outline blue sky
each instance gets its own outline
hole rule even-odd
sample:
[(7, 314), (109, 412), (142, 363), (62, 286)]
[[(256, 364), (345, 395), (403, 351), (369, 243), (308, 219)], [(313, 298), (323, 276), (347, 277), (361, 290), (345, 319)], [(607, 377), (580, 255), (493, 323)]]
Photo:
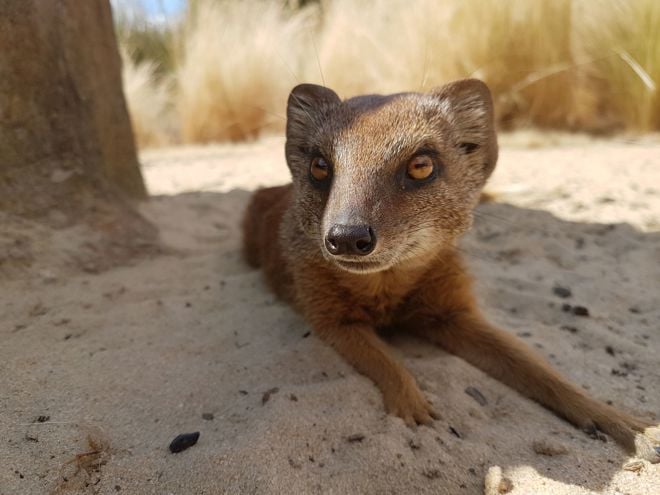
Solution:
[(181, 12), (186, 7), (186, 0), (110, 0), (114, 7), (120, 9), (124, 12), (131, 13), (146, 14), (151, 20), (165, 19)]
[(184, 0), (139, 0), (149, 15), (155, 15), (163, 13), (168, 14), (175, 14), (181, 11), (187, 1)]

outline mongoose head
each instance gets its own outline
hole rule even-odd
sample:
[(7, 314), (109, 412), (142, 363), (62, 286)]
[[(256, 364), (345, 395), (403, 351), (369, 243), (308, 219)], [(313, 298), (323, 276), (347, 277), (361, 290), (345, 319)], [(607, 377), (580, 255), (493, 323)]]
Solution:
[(481, 190), (496, 164), (498, 152), (490, 91), (482, 81), (470, 79), (451, 83), (428, 93), (408, 93), (360, 96), (343, 101), (332, 90), (318, 85), (302, 84), (293, 89), (288, 99), (286, 139), (286, 158), (293, 177), (294, 191), (294, 212), (305, 236), (309, 237), (326, 257), (342, 269), (361, 273), (385, 270), (414, 259), (423, 260), (450, 244), (471, 225), (473, 207), (477, 204)]

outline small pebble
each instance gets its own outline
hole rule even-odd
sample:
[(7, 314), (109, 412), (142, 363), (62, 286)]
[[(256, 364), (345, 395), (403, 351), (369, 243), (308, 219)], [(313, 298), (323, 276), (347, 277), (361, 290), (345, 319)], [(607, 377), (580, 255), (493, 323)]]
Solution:
[(533, 442), (532, 447), (535, 453), (540, 455), (547, 456), (556, 456), (566, 454), (568, 451), (566, 447), (560, 444), (556, 443), (552, 443), (545, 440), (538, 440)]
[(487, 400), (483, 394), (476, 388), (471, 386), (470, 386), (465, 389), (465, 393), (474, 399), (478, 404), (482, 406), (486, 406), (487, 404)]
[(426, 469), (422, 471), (423, 476), (427, 477), (429, 479), (437, 479), (441, 477), (442, 476), (442, 472), (438, 469)]
[(590, 316), (589, 309), (583, 306), (574, 306), (572, 309), (573, 314), (577, 316), (581, 316), (586, 317)]
[(25, 438), (26, 441), (35, 442), (39, 442), (39, 440), (37, 436), (33, 434), (27, 433), (26, 433), (24, 438)]
[(497, 466), (491, 466), (488, 470), (484, 479), (484, 495), (494, 495), (508, 493), (513, 490), (513, 484), (510, 479), (503, 476), (501, 467)]
[(279, 392), (279, 388), (278, 387), (274, 387), (270, 389), (263, 393), (262, 398), (262, 405), (265, 405), (270, 399), (271, 395), (275, 394), (275, 393)]
[(503, 494), (510, 493), (513, 489), (513, 485), (512, 481), (508, 478), (502, 478), (498, 486), (498, 493)]
[(214, 415), (213, 413), (205, 412), (206, 413), (202, 413), (202, 419), (209, 421), (213, 420), (214, 419)]
[(603, 441), (601, 442), (607, 443), (607, 438), (604, 433), (602, 433), (595, 425), (591, 425), (584, 428), (583, 429), (583, 430), (587, 435), (593, 439)]
[(172, 441), (169, 446), (169, 450), (173, 453), (178, 453), (191, 447), (196, 444), (200, 436), (200, 432), (194, 432), (192, 433), (187, 433), (181, 434), (176, 437)]
[(554, 294), (561, 298), (568, 298), (572, 296), (572, 292), (571, 289), (565, 287), (559, 286), (554, 286), (552, 290)]
[(448, 429), (449, 432), (453, 435), (460, 439), (461, 437), (460, 433), (453, 427), (451, 426), (449, 426)]
[(644, 466), (644, 463), (640, 460), (634, 460), (625, 464), (623, 467), (624, 470), (634, 472), (638, 472), (642, 470)]
[(362, 442), (365, 438), (364, 434), (360, 433), (356, 433), (347, 437), (347, 441), (350, 443)]

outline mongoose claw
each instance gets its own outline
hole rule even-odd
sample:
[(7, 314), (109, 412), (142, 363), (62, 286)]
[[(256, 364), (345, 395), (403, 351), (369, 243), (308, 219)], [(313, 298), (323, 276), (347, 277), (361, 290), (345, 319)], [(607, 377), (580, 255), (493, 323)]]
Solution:
[(653, 426), (648, 428), (647, 428), (642, 432), (636, 434), (635, 439), (635, 455), (652, 463), (660, 463), (660, 426)]
[(440, 417), (437, 412), (433, 410), (431, 403), (427, 400), (419, 389), (414, 385), (406, 386), (396, 394), (392, 394), (385, 398), (385, 403), (387, 411), (391, 414), (401, 417), (407, 426), (412, 427), (420, 424), (429, 425), (436, 419)]
[(598, 427), (590, 420), (582, 429), (593, 438), (602, 440), (606, 439), (604, 433), (610, 436), (620, 445), (635, 457), (646, 460), (652, 463), (660, 463), (660, 426), (648, 420), (633, 417), (622, 413), (602, 417), (597, 420)]

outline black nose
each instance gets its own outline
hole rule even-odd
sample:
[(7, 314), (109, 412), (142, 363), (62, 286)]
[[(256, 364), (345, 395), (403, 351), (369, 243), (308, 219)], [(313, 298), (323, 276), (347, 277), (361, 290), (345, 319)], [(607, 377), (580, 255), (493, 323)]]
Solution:
[(325, 244), (328, 251), (334, 255), (346, 254), (357, 255), (366, 255), (372, 252), (376, 243), (376, 238), (374, 233), (370, 226), (366, 225), (346, 225), (336, 224), (331, 227), (325, 238)]

